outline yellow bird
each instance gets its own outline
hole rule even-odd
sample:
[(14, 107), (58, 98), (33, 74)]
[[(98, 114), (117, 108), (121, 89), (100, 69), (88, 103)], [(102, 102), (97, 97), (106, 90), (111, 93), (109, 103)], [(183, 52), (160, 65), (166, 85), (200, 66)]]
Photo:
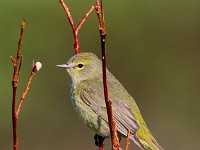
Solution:
[[(66, 64), (58, 65), (57, 66), (66, 68), (69, 75), (70, 95), (73, 106), (79, 117), (83, 122), (85, 124), (97, 134), (102, 136), (106, 138), (110, 136), (110, 132), (108, 122), (106, 107), (104, 98), (102, 72), (102, 63), (100, 59), (96, 55), (92, 53), (80, 53), (72, 57)], [(129, 129), (130, 133), (130, 139), (136, 143), (141, 149), (164, 150), (158, 143), (149, 130), (144, 120), (136, 103), (130, 94), (126, 90), (120, 82), (107, 70), (107, 82), (109, 98), (112, 100), (113, 116), (116, 123), (116, 127), (118, 132), (118, 137), (126, 137)]]

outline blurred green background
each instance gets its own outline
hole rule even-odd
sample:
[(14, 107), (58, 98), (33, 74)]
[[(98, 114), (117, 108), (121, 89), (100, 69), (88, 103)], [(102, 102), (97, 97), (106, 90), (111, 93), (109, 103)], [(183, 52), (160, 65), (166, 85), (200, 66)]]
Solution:
[[(149, 1), (139, 0), (108, 1), (104, 0), (104, 5), (107, 33), (107, 55), (108, 67), (113, 74), (119, 79), (129, 92), (135, 99), (151, 131), (162, 146), (167, 150), (198, 150), (200, 121), (200, 66), (200, 0), (171, 0), (165, 1), (153, 0)], [(73, 109), (69, 97), (69, 87), (67, 81), (67, 75), (65, 71), (54, 66), (57, 64), (61, 64), (65, 62), (74, 54), (73, 45), (73, 36), (67, 18), (63, 9), (58, 0), (20, 0), (16, 1), (12, 0), (0, 0), (0, 7), (0, 112), (0, 150), (12, 150), (11, 98), (12, 100), (12, 91), (11, 82), (13, 71), (12, 64), (10, 60), (10, 55), (15, 56), (16, 52), (20, 29), (21, 19), (26, 17), (26, 27), (21, 51), (24, 57), (23, 65), (21, 71), (18, 92), (18, 100), (25, 88), (30, 72), (33, 59), (41, 61), (43, 65), (41, 71), (37, 73), (31, 85), (30, 90), (21, 109), (19, 121), (19, 142), (20, 150), (42, 150), (46, 149), (50, 150), (79, 149), (98, 149), (94, 144), (93, 138), (94, 134), (80, 122)], [(83, 26), (79, 36), (81, 47), (81, 51), (90, 51), (95, 53), (100, 57), (100, 43), (97, 18), (94, 12)], [(82, 17), (96, 0), (85, 1), (77, 0), (69, 1), (65, 0), (69, 6), (76, 23), (77, 24)], [(110, 149), (110, 140), (106, 140), (106, 149)], [(130, 149), (139, 150), (132, 142)]]

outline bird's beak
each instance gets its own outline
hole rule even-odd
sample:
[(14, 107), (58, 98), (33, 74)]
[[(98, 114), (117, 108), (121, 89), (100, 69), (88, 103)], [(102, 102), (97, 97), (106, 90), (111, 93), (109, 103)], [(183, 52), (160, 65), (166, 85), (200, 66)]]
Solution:
[(75, 67), (76, 66), (72, 63), (65, 63), (67, 64), (56, 65), (57, 67), (66, 68), (67, 69)]

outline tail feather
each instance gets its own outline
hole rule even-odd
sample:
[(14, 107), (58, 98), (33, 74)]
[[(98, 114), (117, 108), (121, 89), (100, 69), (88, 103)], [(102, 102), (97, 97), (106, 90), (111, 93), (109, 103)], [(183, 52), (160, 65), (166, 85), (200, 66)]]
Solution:
[(132, 141), (142, 149), (145, 150), (145, 147), (144, 146), (140, 141), (136, 135), (131, 135), (130, 138)]
[(158, 143), (151, 133), (147, 127), (145, 123), (143, 124), (142, 124), (138, 130), (135, 135), (131, 135), (130, 138), (131, 140), (135, 142), (135, 144), (137, 144), (140, 148), (144, 150), (148, 149), (155, 150), (164, 150)]

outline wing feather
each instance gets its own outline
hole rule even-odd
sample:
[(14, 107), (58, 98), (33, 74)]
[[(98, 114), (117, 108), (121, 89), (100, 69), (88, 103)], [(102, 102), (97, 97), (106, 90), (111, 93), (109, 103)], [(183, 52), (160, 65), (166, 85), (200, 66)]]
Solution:
[[(139, 127), (139, 124), (127, 103), (122, 99), (118, 93), (112, 93), (116, 91), (108, 84), (108, 87), (110, 95), (109, 97), (112, 101), (113, 115), (115, 122), (116, 120), (117, 131), (126, 136), (127, 135), (127, 131), (130, 130), (131, 134), (135, 134)], [(103, 85), (102, 81), (98, 81), (92, 82), (91, 80), (89, 81), (85, 80), (81, 85), (80, 83), (81, 87), (80, 96), (83, 101), (88, 105), (90, 106), (93, 111), (97, 114), (104, 120), (107, 122), (108, 122), (106, 107), (104, 98), (103, 89)], [(115, 87), (118, 88), (120, 87)]]

